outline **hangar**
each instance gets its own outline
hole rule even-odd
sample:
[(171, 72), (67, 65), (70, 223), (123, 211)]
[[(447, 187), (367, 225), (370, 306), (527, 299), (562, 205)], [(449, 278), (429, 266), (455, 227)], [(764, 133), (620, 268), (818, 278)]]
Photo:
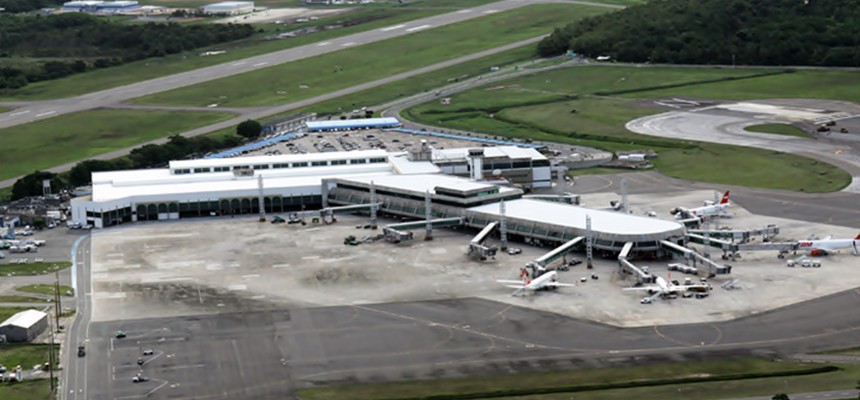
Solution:
[(46, 329), (48, 323), (47, 318), (47, 314), (41, 311), (31, 309), (19, 312), (15, 314), (0, 324), (0, 337), (5, 337), (5, 341), (13, 343), (28, 342), (35, 338)]
[(220, 15), (235, 15), (253, 12), (255, 7), (254, 2), (236, 1), (229, 1), (227, 2), (220, 2), (203, 6), (203, 12), (207, 14)]

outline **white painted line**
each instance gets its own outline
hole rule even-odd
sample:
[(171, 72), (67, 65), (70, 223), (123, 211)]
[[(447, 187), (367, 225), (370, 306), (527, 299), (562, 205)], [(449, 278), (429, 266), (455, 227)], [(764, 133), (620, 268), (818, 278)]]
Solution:
[(432, 26), (433, 25), (423, 25), (421, 26), (416, 27), (408, 29), (407, 30), (408, 32), (412, 32), (428, 28)]
[(472, 10), (470, 9), (462, 9), (464, 10), (460, 10), (455, 13), (459, 14), (472, 12)]
[(405, 25), (401, 24), (402, 25), (397, 25), (384, 28), (381, 28), (380, 31), (384, 32), (393, 30), (405, 27)]
[(285, 268), (290, 267), (290, 264), (276, 264), (271, 267), (275, 268)]
[(261, 276), (258, 274), (250, 274), (248, 275), (243, 275), (242, 278), (247, 279), (253, 278), (257, 278)]
[(483, 10), (483, 14), (490, 14), (498, 12), (498, 10), (493, 9), (484, 11)]
[(325, 46), (331, 43), (329, 42), (320, 42), (322, 43), (318, 43), (317, 46)]
[(356, 44), (353, 42), (348, 42), (340, 45), (343, 47), (350, 46)]
[(11, 113), (10, 116), (16, 116), (26, 114), (30, 112), (30, 110), (23, 110), (25, 111), (14, 112), (16, 113)]
[(39, 113), (41, 114), (36, 114), (36, 117), (39, 117), (51, 115), (56, 113), (56, 111), (47, 111), (49, 112)]
[(239, 66), (247, 63), (246, 61), (242, 61), (240, 62), (238, 62), (231, 65), (233, 66)]
[(259, 62), (261, 63), (254, 64), (253, 67), (257, 67), (262, 66), (268, 64), (268, 62)]

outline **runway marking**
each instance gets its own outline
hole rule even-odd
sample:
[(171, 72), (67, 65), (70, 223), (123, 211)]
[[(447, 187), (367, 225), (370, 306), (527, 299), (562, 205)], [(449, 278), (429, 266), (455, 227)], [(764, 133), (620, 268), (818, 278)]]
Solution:
[(261, 276), (258, 274), (251, 274), (247, 275), (242, 275), (242, 278), (246, 279), (257, 278)]
[(30, 113), (30, 110), (23, 110), (25, 111), (21, 111), (9, 114), (11, 116), (16, 116), (25, 114)]
[(717, 344), (721, 340), (722, 336), (722, 332), (716, 325), (710, 324), (708, 326), (714, 329), (717, 333), (717, 337), (709, 343), (701, 342), (699, 344), (683, 342), (670, 337), (664, 334), (659, 330), (659, 326), (656, 325), (653, 327), (656, 334), (660, 337), (668, 341), (688, 347), (703, 346), (711, 346)]
[(271, 267), (274, 268), (285, 268), (290, 267), (290, 264), (275, 264)]
[(236, 364), (239, 370), (240, 376), (244, 382), (245, 376), (244, 371), (242, 367), (242, 363), (238, 361), (242, 360), (241, 359), (236, 341), (234, 338), (231, 342), (237, 362)]
[(331, 43), (329, 42), (320, 42), (322, 43), (318, 43), (317, 46), (325, 46)]
[(263, 66), (269, 63), (267, 62), (259, 62), (261, 63), (253, 64), (253, 67), (258, 67)]
[(56, 111), (47, 111), (49, 112), (39, 113), (41, 114), (36, 114), (36, 117), (41, 117), (51, 115), (56, 113)]
[(420, 30), (426, 29), (432, 26), (432, 25), (427, 24), (429, 25), (424, 25), (412, 28), (405, 30), (408, 32), (414, 32)]
[(243, 61), (239, 62), (232, 64), (232, 66), (238, 66), (243, 65), (247, 63), (246, 61)]
[(343, 47), (351, 46), (355, 44), (354, 42), (348, 42), (340, 45)]
[(490, 14), (498, 12), (498, 10), (493, 9), (484, 11), (483, 10), (483, 14)]
[(397, 25), (384, 28), (382, 28), (379, 30), (384, 32), (393, 30), (405, 27), (407, 25), (400, 24), (402, 25)]
[(462, 9), (464, 10), (460, 10), (455, 13), (459, 14), (472, 12), (472, 10), (470, 9)]

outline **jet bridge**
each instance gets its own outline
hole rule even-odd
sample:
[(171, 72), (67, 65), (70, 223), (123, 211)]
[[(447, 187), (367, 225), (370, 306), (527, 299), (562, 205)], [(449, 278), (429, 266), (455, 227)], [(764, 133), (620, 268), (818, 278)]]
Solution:
[(577, 244), (584, 240), (584, 237), (577, 237), (573, 239), (545, 254), (533, 262), (545, 268), (547, 265), (560, 258), (572, 251)]
[[(661, 247), (673, 253), (680, 255), (694, 263), (699, 262), (705, 265), (709, 268), (710, 275), (723, 274), (727, 274), (731, 273), (731, 266), (717, 263), (693, 250), (665, 240), (659, 242)], [(709, 239), (712, 242), (716, 239)], [(703, 240), (706, 238), (700, 236)]]
[(412, 232), (403, 232), (410, 230), (426, 228), (428, 224), (434, 228), (457, 226), (463, 225), (465, 219), (461, 217), (454, 217), (452, 218), (446, 218), (429, 220), (413, 221), (387, 225), (383, 227), (383, 233), (387, 241), (388, 240), (397, 243), (404, 240), (410, 240), (414, 238)]
[(468, 254), (474, 258), (484, 260), (490, 257), (495, 257), (498, 248), (486, 246), (483, 243), (492, 232), (498, 227), (499, 223), (498, 221), (493, 221), (485, 226), (470, 242), (469, 245)]
[(775, 225), (767, 225), (766, 227), (758, 229), (748, 230), (724, 230), (708, 231), (697, 229), (692, 229), (688, 230), (688, 233), (704, 236), (706, 233), (709, 238), (725, 239), (740, 243), (747, 243), (754, 237), (761, 236), (766, 242), (771, 240), (780, 233), (780, 228)]
[(634, 243), (632, 242), (626, 242), (618, 256), (619, 266), (624, 272), (630, 273), (636, 276), (639, 283), (654, 283), (656, 279), (654, 276), (644, 271), (626, 259), (633, 247)]

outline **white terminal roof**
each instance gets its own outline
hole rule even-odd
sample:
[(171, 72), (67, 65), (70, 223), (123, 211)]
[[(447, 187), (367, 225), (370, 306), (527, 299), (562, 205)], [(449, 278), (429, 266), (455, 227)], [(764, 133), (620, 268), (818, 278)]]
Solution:
[(533, 148), (525, 148), (514, 146), (499, 146), (495, 147), (484, 147), (462, 148), (440, 149), (433, 149), (433, 161), (454, 160), (459, 160), (466, 159), (470, 149), (483, 149), (485, 157), (491, 158), (496, 157), (507, 157), (513, 159), (517, 159), (528, 158), (534, 160), (546, 160), (545, 156)]
[(480, 182), (471, 181), (467, 179), (448, 175), (416, 174), (414, 175), (395, 175), (376, 177), (344, 177), (348, 180), (368, 184), (373, 181), (375, 186), (380, 187), (385, 187), (421, 193), (428, 191), (432, 194), (435, 194), (435, 187), (441, 187), (461, 191), (469, 191), (477, 189), (488, 189), (499, 188), (501, 193), (509, 191), (516, 191), (516, 189)]
[(429, 161), (410, 161), (406, 156), (395, 156), (388, 158), (395, 172), (399, 174), (432, 174), (441, 173), (441, 169)]
[(202, 200), (210, 194), (212, 199), (246, 195), (255, 196), (258, 192), (258, 176), (263, 176), (264, 193), (274, 189), (300, 188), (310, 186), (319, 186), (322, 179), (334, 178), (346, 176), (384, 176), (393, 174), (389, 163), (379, 163), (280, 169), (255, 170), (253, 177), (237, 177), (231, 172), (216, 172), (193, 174), (171, 174), (168, 169), (159, 169), (99, 172), (93, 173), (93, 201), (105, 201), (135, 197), (137, 201), (153, 200), (162, 197), (175, 199), (177, 195), (188, 194)]
[(253, 6), (253, 2), (237, 1), (228, 1), (226, 2), (220, 2), (207, 5), (203, 7), (232, 7), (249, 6)]
[(48, 315), (46, 313), (33, 309), (19, 312), (10, 317), (1, 324), (0, 326), (15, 326), (23, 328), (29, 328)]
[(388, 117), (384, 118), (353, 119), (343, 120), (310, 121), (306, 123), (307, 128), (311, 129), (320, 128), (345, 129), (350, 127), (359, 126), (366, 126), (386, 124), (399, 124), (400, 122), (395, 118)]
[[(683, 229), (680, 223), (653, 218), (636, 216), (619, 212), (598, 210), (577, 206), (539, 200), (523, 199), (505, 201), (506, 217), (533, 221), (541, 223), (572, 227), (584, 230), (586, 226), (586, 215), (591, 217), (593, 231), (609, 234), (626, 235), (643, 235), (660, 234)], [(469, 208), (470, 211), (480, 212), (497, 216), (499, 215), (499, 205), (495, 203)]]
[(342, 152), (311, 153), (268, 156), (260, 156), (185, 160), (171, 161), (169, 164), (170, 169), (190, 169), (206, 167), (269, 164), (319, 161), (324, 160), (337, 160), (359, 158), (372, 158), (387, 157), (391, 154), (396, 155), (405, 153), (389, 153), (384, 150), (374, 149), (376, 150), (366, 150)]

